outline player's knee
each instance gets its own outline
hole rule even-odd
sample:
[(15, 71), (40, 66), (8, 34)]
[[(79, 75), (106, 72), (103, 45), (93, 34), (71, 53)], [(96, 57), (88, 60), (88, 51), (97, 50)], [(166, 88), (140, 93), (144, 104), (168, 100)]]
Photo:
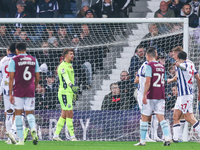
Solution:
[(174, 122), (177, 122), (179, 119), (179, 117), (175, 114), (174, 113), (173, 118)]
[(192, 116), (188, 113), (184, 115), (185, 120), (188, 122), (190, 122), (193, 118), (193, 116)]

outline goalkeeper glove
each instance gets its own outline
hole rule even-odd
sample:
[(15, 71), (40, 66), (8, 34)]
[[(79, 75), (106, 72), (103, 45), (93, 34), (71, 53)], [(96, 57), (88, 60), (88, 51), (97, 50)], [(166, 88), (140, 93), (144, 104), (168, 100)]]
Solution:
[(78, 86), (74, 86), (72, 83), (70, 86), (72, 90), (72, 92), (76, 94), (80, 88)]
[(77, 94), (74, 93), (73, 96), (73, 101), (76, 101), (77, 99)]

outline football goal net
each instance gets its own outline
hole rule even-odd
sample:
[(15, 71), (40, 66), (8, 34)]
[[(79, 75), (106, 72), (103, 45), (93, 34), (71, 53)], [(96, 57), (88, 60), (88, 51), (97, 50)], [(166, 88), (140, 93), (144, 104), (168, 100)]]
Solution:
[[(75, 84), (80, 87), (77, 100), (73, 102), (74, 114), (73, 121), (75, 134), (78, 140), (118, 141), (139, 141), (140, 137), (139, 132), (139, 121), (141, 116), (137, 100), (137, 86), (134, 82), (137, 72), (141, 65), (145, 60), (145, 51), (148, 47), (152, 46), (157, 49), (160, 63), (165, 66), (168, 78), (172, 78), (175, 74), (174, 60), (172, 53), (173, 48), (180, 46), (187, 52), (189, 58), (195, 63), (197, 70), (199, 70), (199, 62), (198, 60), (200, 40), (199, 34), (200, 30), (196, 29), (189, 29), (188, 24), (188, 19), (178, 18), (164, 19), (152, 18), (111, 18), (107, 19), (99, 18), (68, 19), (60, 18), (49, 19), (39, 18), (16, 18), (12, 19), (0, 19), (0, 55), (2, 59), (6, 54), (6, 50), (9, 45), (14, 42), (25, 42), (27, 46), (27, 53), (35, 56), (38, 60), (40, 67), (40, 81), (35, 92), (35, 112), (38, 134), (40, 140), (51, 140), (56, 128), (56, 124), (61, 114), (61, 110), (57, 95), (59, 83), (57, 73), (57, 67), (63, 60), (62, 51), (67, 48), (73, 48), (75, 51), (73, 66), (75, 74)], [(173, 110), (177, 95), (177, 87), (176, 83), (166, 84), (166, 112), (165, 116), (172, 128), (173, 123)], [(5, 133), (4, 118), (5, 118), (3, 101), (0, 101), (0, 140), (6, 140)], [(191, 131), (189, 126), (188, 132), (184, 135), (185, 141), (197, 139), (195, 132)], [(60, 137), (64, 140), (69, 140), (69, 134), (66, 125), (62, 131)], [(199, 116), (197, 95), (195, 93), (194, 104), (194, 111), (197, 117)], [(158, 124), (157, 135), (162, 139), (162, 132)], [(153, 128), (149, 135), (153, 135)], [(24, 123), (28, 126), (26, 119)], [(196, 85), (194, 90), (197, 91)]]

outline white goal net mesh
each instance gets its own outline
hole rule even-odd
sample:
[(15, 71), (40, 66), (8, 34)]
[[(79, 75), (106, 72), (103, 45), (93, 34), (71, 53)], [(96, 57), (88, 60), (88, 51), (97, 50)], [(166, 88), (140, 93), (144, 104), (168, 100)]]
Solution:
[[(27, 23), (17, 22), (6, 23), (0, 22), (0, 55), (2, 59), (6, 54), (6, 50), (9, 45), (14, 42), (25, 42), (27, 45), (27, 53), (33, 55), (38, 59), (40, 67), (40, 81), (35, 93), (36, 98), (35, 111), (36, 121), (40, 140), (51, 140), (56, 128), (56, 124), (61, 112), (57, 94), (59, 82), (56, 71), (57, 67), (63, 60), (62, 51), (66, 48), (74, 48), (75, 52), (75, 57), (73, 62), (73, 66), (75, 73), (75, 84), (80, 87), (78, 98), (74, 103), (74, 114), (73, 121), (75, 134), (78, 140), (106, 140), (111, 141), (115, 140), (128, 141), (139, 141), (139, 127), (140, 113), (137, 100), (137, 85), (134, 84), (134, 78), (140, 66), (145, 60), (145, 51), (149, 46), (153, 46), (157, 48), (160, 62), (166, 67), (168, 78), (172, 78), (175, 72), (171, 50), (175, 47), (184, 45), (183, 38), (183, 30), (184, 24), (180, 20), (175, 23), (166, 22), (166, 23), (153, 22), (139, 23), (107, 22), (92, 23), (80, 19), (77, 23), (63, 23), (59, 20), (54, 20), (44, 23), (45, 21), (35, 23), (31, 21)], [(176, 100), (177, 88), (175, 82), (166, 86), (166, 118), (172, 126), (173, 121), (172, 117), (173, 113), (173, 108)], [(200, 38), (197, 29), (190, 31), (188, 53), (190, 58), (195, 64), (197, 69), (199, 69), (199, 63), (198, 59)], [(0, 102), (0, 139), (5, 141), (5, 125), (4, 121), (5, 120), (3, 99)], [(69, 140), (69, 134), (66, 125), (61, 132), (60, 137), (64, 140)], [(194, 105), (194, 109), (197, 116), (200, 116), (196, 112), (198, 105), (195, 95)], [(162, 139), (162, 132), (159, 126), (158, 131), (158, 136)], [(195, 133), (189, 133), (193, 139)]]

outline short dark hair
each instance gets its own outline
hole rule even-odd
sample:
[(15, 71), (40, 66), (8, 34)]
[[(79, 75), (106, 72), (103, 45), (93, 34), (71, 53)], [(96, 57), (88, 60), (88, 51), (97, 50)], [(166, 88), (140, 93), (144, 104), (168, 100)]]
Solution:
[(18, 49), (20, 51), (26, 51), (26, 43), (21, 42), (16, 44), (16, 49)]
[(63, 54), (64, 58), (66, 54), (68, 54), (69, 51), (72, 51), (74, 54), (74, 49), (64, 49)]
[(11, 53), (16, 53), (16, 43), (12, 43), (9, 47), (10, 48), (8, 48)]
[(122, 73), (124, 72), (128, 73), (126, 74), (129, 75), (128, 71), (123, 70), (120, 74), (120, 77)]
[(142, 45), (138, 45), (136, 48), (136, 50), (141, 49), (139, 48), (144, 48), (144, 46)]
[(23, 27), (20, 32), (20, 33), (23, 32), (27, 32)]
[(150, 23), (149, 25), (148, 23), (148, 29), (152, 28), (150, 27), (152, 26), (156, 26), (156, 27), (158, 26), (154, 23)]
[(191, 9), (191, 5), (188, 3), (186, 3), (181, 7), (184, 8), (184, 6), (188, 5), (188, 7), (189, 5)]
[(118, 85), (119, 87), (118, 83), (114, 82), (116, 83), (111, 83), (110, 86), (110, 90), (111, 90), (113, 85)]
[(186, 60), (187, 58), (187, 53), (183, 51), (180, 51), (177, 56), (178, 58), (182, 60)]
[(147, 54), (151, 57), (156, 58), (156, 48), (154, 47), (149, 47), (147, 50), (146, 54)]

